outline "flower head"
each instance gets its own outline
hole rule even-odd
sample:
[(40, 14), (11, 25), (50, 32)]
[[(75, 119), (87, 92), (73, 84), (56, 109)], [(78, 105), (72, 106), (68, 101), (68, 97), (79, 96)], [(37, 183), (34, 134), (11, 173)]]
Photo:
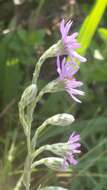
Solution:
[(68, 143), (67, 141), (68, 147), (69, 147), (67, 152), (66, 153), (65, 157), (64, 158), (63, 167), (66, 169), (67, 162), (68, 163), (72, 165), (76, 165), (78, 162), (76, 158), (75, 159), (76, 154), (82, 153), (81, 152), (80, 148), (81, 144), (79, 143), (80, 139), (80, 135), (79, 134), (75, 134), (75, 132), (73, 132), (69, 138)]
[[(67, 142), (63, 143), (55, 143), (57, 144), (48, 145), (46, 146), (46, 150), (50, 151), (58, 156), (59, 157), (54, 157), (54, 159), (52, 159), (48, 158), (48, 168), (50, 163), (51, 169), (54, 166), (55, 169), (60, 170), (58, 169), (65, 171), (69, 169), (69, 165), (76, 165), (78, 162), (76, 158), (77, 154), (81, 153), (80, 147), (81, 145), (79, 141), (80, 141), (80, 135), (75, 133), (74, 131), (70, 136)], [(59, 162), (56, 162), (57, 161)]]
[(63, 19), (60, 24), (60, 31), (62, 36), (62, 40), (64, 47), (64, 49), (69, 56), (72, 60), (75, 58), (82, 62), (86, 62), (86, 58), (83, 57), (78, 54), (75, 50), (75, 49), (80, 47), (80, 45), (77, 41), (76, 36), (77, 38), (78, 33), (76, 32), (70, 35), (67, 34), (69, 33), (72, 23), (73, 22), (69, 21), (68, 21), (66, 24), (64, 19)]
[(77, 89), (76, 88), (83, 85), (84, 84), (80, 81), (77, 81), (74, 77), (74, 76), (77, 72), (79, 70), (79, 66), (74, 62), (73, 61), (71, 62), (66, 62), (66, 58), (63, 59), (61, 64), (60, 60), (58, 55), (57, 57), (57, 71), (59, 75), (59, 78), (62, 82), (63, 80), (64, 87), (65, 89), (75, 101), (80, 102), (81, 102), (77, 97), (76, 99), (76, 95), (84, 95), (84, 92)]

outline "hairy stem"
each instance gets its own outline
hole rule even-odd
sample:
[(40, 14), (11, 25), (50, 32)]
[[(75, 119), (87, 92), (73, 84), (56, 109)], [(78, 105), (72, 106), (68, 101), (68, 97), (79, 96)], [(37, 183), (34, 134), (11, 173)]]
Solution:
[(62, 49), (62, 44), (60, 39), (57, 43), (52, 46), (47, 50), (45, 51), (38, 61), (35, 68), (33, 75), (32, 83), (36, 84), (37, 83), (37, 79), (38, 79), (41, 67), (43, 63), (47, 58), (56, 56), (58, 52), (59, 48), (61, 52), (59, 53), (63, 55), (64, 53)]
[[(21, 100), (19, 103), (19, 114), (20, 120), (24, 130), (26, 136), (28, 153), (25, 164), (24, 172), (23, 176), (23, 180), (25, 184), (26, 188), (26, 190), (30, 190), (31, 171), (32, 162), (33, 160), (32, 156), (32, 152), (35, 151), (36, 142), (39, 134), (45, 127), (47, 124), (48, 123), (44, 122), (34, 135), (34, 136), (31, 142), (31, 126), (33, 118), (33, 113), (37, 103), (41, 98), (47, 90), (47, 87), (46, 89), (44, 88), (42, 92), (41, 90), (37, 97), (36, 98), (37, 92), (37, 82), (40, 72), (41, 67), (43, 63), (47, 58), (56, 56), (59, 49), (61, 50), (61, 54), (64, 54), (61, 49), (62, 45), (62, 44), (61, 40), (60, 40), (46, 51), (44, 53), (40, 58), (37, 63), (33, 74), (32, 84), (27, 88), (25, 90), (23, 94), (22, 95)], [(36, 164), (42, 163), (43, 161), (42, 159), (40, 163), (39, 160)]]
[(27, 176), (26, 179), (27, 179), (26, 184), (26, 190), (29, 190), (30, 189), (30, 185), (31, 173), (31, 167), (32, 161), (31, 152), (31, 148), (30, 135), (30, 130), (31, 132), (30, 127), (28, 131), (27, 141), (28, 155), (28, 166), (26, 176)]
[(47, 124), (46, 120), (45, 122), (41, 123), (43, 124), (39, 126), (34, 135), (32, 139), (32, 145), (34, 151), (36, 146), (37, 140), (37, 139), (42, 130), (44, 129)]

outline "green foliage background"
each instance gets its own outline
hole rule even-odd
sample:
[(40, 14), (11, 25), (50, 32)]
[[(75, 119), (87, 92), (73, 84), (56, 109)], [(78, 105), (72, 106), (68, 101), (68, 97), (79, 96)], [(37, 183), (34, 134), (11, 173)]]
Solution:
[[(45, 96), (39, 104), (35, 111), (32, 134), (37, 126), (50, 116), (59, 112), (65, 112), (73, 114), (77, 121), (71, 126), (65, 128), (63, 127), (58, 127), (48, 128), (41, 136), (39, 140), (38, 146), (43, 144), (62, 141), (66, 141), (69, 135), (73, 131), (79, 131), (81, 135), (82, 149), (82, 154), (78, 166), (73, 169), (73, 173), (56, 173), (44, 167), (35, 170), (32, 176), (32, 190), (37, 188), (40, 183), (42, 186), (51, 185), (59, 185), (69, 189), (79, 190), (106, 190), (107, 188), (107, 0), (86, 1), (78, 0), (77, 1), (65, 0), (54, 1), (46, 0), (33, 0), (29, 2), (27, 1), (18, 6), (14, 5), (13, 1), (0, 2), (0, 7), (1, 11), (0, 16), (0, 190), (15, 190), (24, 189), (20, 182), (20, 177), (23, 169), (23, 165), (26, 154), (26, 144), (23, 132), (19, 122), (17, 105), (21, 95), (26, 86), (30, 83), (36, 62), (41, 53), (60, 38), (58, 31), (58, 24), (62, 17), (68, 18), (72, 18), (74, 21), (73, 31), (78, 31), (79, 33), (78, 39), (81, 44), (80, 53), (86, 56), (88, 60), (87, 63), (81, 65), (81, 71), (78, 77), (84, 82), (84, 90), (86, 94), (82, 101), (84, 102), (78, 105), (65, 93), (59, 93)], [(38, 84), (40, 89), (49, 81), (56, 77), (57, 74), (55, 68), (55, 59), (49, 59), (43, 66)], [(43, 155), (49, 155), (48, 152)]]

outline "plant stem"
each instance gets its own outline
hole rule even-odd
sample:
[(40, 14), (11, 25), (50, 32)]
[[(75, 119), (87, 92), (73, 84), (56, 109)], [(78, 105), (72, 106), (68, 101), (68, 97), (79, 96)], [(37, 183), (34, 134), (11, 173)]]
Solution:
[[(44, 87), (44, 90), (39, 93), (37, 97), (36, 98), (37, 92), (37, 87), (36, 89), (37, 84), (37, 82), (40, 72), (41, 67), (43, 63), (47, 58), (56, 56), (59, 49), (60, 49), (60, 54), (62, 55), (64, 54), (62, 46), (62, 42), (60, 39), (57, 43), (52, 46), (47, 50), (44, 53), (40, 58), (37, 63), (33, 74), (32, 84), (30, 87), (26, 88), (23, 94), (19, 103), (19, 114), (20, 120), (24, 130), (26, 136), (28, 153), (26, 160), (25, 165), (23, 176), (23, 181), (25, 182), (26, 190), (30, 190), (31, 171), (33, 159), (32, 156), (32, 152), (35, 151), (36, 142), (39, 134), (45, 127), (48, 124), (47, 121), (44, 122), (35, 133), (34, 136), (31, 142), (31, 124), (32, 124), (34, 108), (35, 108), (37, 103), (41, 98), (44, 94), (44, 93), (48, 92)], [(44, 160), (42, 160), (37, 162), (33, 165), (38, 165), (43, 163)], [(35, 84), (36, 84), (35, 88), (34, 86), (31, 86)], [(43, 2), (44, 2), (44, 0), (40, 1)], [(33, 89), (33, 93), (32, 91)]]
[(45, 145), (43, 146), (38, 149), (32, 154), (32, 158), (35, 159), (38, 155), (42, 153), (43, 151), (48, 150), (48, 145)]
[(33, 149), (34, 151), (36, 146), (37, 140), (37, 139), (42, 130), (46, 127), (47, 123), (45, 120), (42, 124), (42, 125), (39, 126), (34, 135), (31, 142), (32, 144)]
[(47, 58), (56, 56), (58, 52), (59, 48), (60, 50), (60, 54), (63, 55), (64, 55), (64, 50), (63, 52), (61, 40), (60, 39), (57, 43), (52, 46), (47, 50), (45, 51), (38, 61), (35, 68), (33, 75), (32, 83), (36, 84), (37, 83), (37, 79), (38, 79), (41, 67), (43, 63)]
[(33, 163), (31, 167), (32, 169), (42, 164), (44, 164), (44, 160), (46, 160), (44, 158), (40, 160)]
[(27, 169), (26, 174), (26, 180), (27, 178), (26, 183), (26, 190), (30, 190), (30, 186), (31, 174), (31, 167), (32, 163), (31, 150), (31, 146), (30, 137), (31, 129), (30, 127), (28, 131), (27, 142), (28, 153), (27, 160), (28, 158), (27, 163), (28, 161), (27, 165), (28, 163), (27, 167), (28, 165)]

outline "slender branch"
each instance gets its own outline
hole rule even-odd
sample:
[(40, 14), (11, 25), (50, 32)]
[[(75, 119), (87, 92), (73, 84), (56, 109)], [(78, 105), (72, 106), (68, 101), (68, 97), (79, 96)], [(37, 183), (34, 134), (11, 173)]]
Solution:
[(41, 147), (35, 151), (32, 155), (32, 159), (35, 159), (38, 155), (42, 153), (43, 151), (48, 150), (48, 146), (50, 145), (45, 145)]
[(42, 125), (39, 126), (34, 135), (32, 139), (32, 144), (31, 142), (33, 149), (34, 151), (37, 141), (37, 139), (42, 130), (44, 129), (47, 124), (47, 122), (45, 120), (42, 124)]
[(42, 164), (44, 164), (44, 158), (40, 160), (33, 163), (31, 167), (32, 169)]

